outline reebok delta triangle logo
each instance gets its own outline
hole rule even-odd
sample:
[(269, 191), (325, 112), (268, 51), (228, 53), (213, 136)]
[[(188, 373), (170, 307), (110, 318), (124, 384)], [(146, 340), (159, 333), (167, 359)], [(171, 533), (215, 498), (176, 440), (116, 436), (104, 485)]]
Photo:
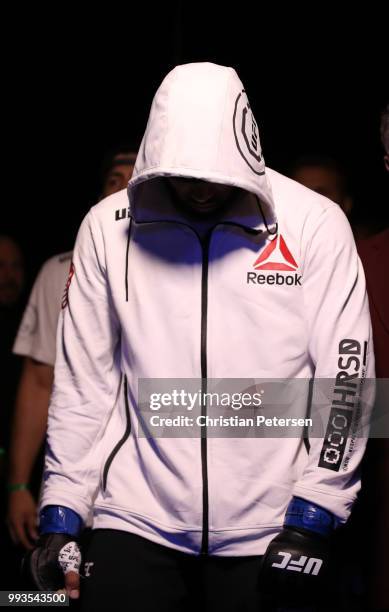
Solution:
[[(301, 286), (302, 275), (297, 274), (298, 265), (290, 250), (287, 245), (285, 240), (282, 235), (277, 235), (266, 247), (253, 264), (254, 269), (258, 271), (274, 271), (278, 273), (274, 274), (262, 274), (255, 272), (247, 272), (247, 283), (259, 284), (276, 285)], [(281, 274), (278, 272), (292, 272), (295, 274)]]
[(290, 251), (287, 246), (283, 237), (279, 235), (267, 246), (255, 262), (253, 267), (257, 270), (278, 270), (291, 271), (295, 272), (298, 266)]

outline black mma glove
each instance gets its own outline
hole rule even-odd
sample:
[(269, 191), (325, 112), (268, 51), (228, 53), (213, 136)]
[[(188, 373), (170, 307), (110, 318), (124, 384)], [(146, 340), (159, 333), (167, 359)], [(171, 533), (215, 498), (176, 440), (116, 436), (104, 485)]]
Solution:
[(260, 589), (271, 605), (286, 606), (298, 606), (312, 604), (320, 600), (325, 587), (330, 555), (330, 537), (337, 523), (336, 517), (323, 508), (300, 498), (293, 497), (286, 512), (283, 530), (269, 544), (262, 561), (260, 576)]
[(82, 528), (82, 521), (78, 514), (68, 508), (60, 506), (47, 506), (41, 511), (39, 525), (40, 537), (35, 548), (24, 557), (22, 569), (22, 575), (27, 586), (34, 590), (49, 591), (55, 591), (65, 588), (65, 574), (71, 571), (78, 573), (81, 562), (81, 554), (77, 542), (78, 536)]

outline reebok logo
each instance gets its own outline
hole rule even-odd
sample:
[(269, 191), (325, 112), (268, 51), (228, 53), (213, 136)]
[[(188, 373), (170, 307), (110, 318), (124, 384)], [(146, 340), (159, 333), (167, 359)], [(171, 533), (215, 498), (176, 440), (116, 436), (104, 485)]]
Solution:
[(319, 572), (323, 563), (322, 559), (314, 558), (310, 558), (306, 556), (302, 555), (298, 560), (291, 560), (292, 556), (291, 553), (285, 552), (280, 551), (278, 554), (283, 557), (282, 561), (278, 563), (272, 563), (272, 567), (289, 570), (289, 571), (302, 572), (305, 574), (318, 575)]
[(301, 286), (301, 282), (302, 276), (297, 274), (291, 275), (283, 275), (278, 273), (274, 275), (273, 274), (265, 276), (264, 274), (258, 274), (255, 272), (247, 272), (247, 284), (253, 283), (263, 285), (263, 284), (272, 285), (276, 285)]
[(279, 235), (267, 246), (255, 262), (253, 267), (258, 270), (271, 270), (296, 271), (298, 266), (290, 251), (287, 246), (283, 237)]
[[(275, 239), (271, 241), (253, 264), (254, 270), (267, 271), (277, 271), (277, 274), (259, 274), (255, 272), (247, 272), (247, 283), (275, 285), (301, 286), (302, 276), (296, 273), (298, 266), (282, 235), (278, 235)], [(294, 272), (294, 274), (280, 274), (279, 271), (283, 272), (287, 271)]]

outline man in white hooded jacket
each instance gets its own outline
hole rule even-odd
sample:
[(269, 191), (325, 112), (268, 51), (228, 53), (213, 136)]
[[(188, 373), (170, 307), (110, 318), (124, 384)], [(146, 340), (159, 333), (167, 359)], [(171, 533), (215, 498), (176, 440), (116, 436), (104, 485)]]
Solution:
[[(41, 540), (30, 561), (36, 583), (48, 588), (42, 577), (49, 561), (57, 564), (58, 550), (70, 596), (78, 597), (78, 568), (76, 540), (93, 504), (94, 522), (91, 545), (84, 558), (85, 590), (82, 610), (105, 609), (114, 596), (122, 602), (116, 609), (159, 610), (187, 610), (200, 567), (204, 606), (223, 605), (225, 610), (259, 610), (259, 573), (267, 590), (310, 589), (327, 563), (327, 541), (333, 529), (347, 520), (359, 489), (358, 467), (365, 449), (365, 437), (355, 434), (361, 422), (367, 423), (371, 401), (364, 379), (374, 376), (370, 323), (364, 277), (347, 220), (338, 205), (265, 167), (256, 123), (242, 84), (233, 69), (208, 63), (180, 65), (166, 76), (155, 96), (129, 188), (107, 198), (89, 210), (79, 231), (58, 329), (54, 390), (50, 404), (44, 488), (41, 504)], [(333, 379), (333, 394), (320, 415), (325, 429), (305, 442), (303, 429), (296, 435), (276, 438), (187, 436), (159, 437), (138, 435), (145, 422), (138, 395), (138, 381), (146, 379), (214, 379), (249, 379)], [(308, 384), (298, 402), (300, 414), (315, 416)]]

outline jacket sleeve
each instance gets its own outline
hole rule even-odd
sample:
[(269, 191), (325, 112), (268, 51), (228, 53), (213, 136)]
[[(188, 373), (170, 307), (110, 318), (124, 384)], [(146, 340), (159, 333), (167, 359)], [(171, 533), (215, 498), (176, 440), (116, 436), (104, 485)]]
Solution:
[(316, 221), (306, 228), (310, 235), (304, 260), (303, 283), (304, 307), (306, 312), (309, 353), (315, 369), (311, 408), (312, 428), (309, 438), (309, 454), (303, 474), (294, 487), (294, 495), (315, 503), (327, 509), (337, 516), (341, 523), (347, 520), (360, 487), (358, 468), (364, 453), (367, 440), (368, 426), (374, 398), (374, 361), (370, 320), (363, 268), (357, 254), (350, 226), (339, 206), (329, 204)]
[(57, 337), (57, 348), (53, 390), (49, 410), (44, 476), (44, 484), (40, 507), (48, 505), (62, 505), (73, 509), (85, 522), (90, 509), (94, 493), (98, 485), (100, 472), (99, 443), (115, 402), (120, 380), (120, 368), (118, 364), (119, 333), (117, 320), (110, 296), (106, 274), (103, 236), (92, 209), (81, 224), (77, 238), (68, 279), (62, 301), (62, 309), (58, 324)]

